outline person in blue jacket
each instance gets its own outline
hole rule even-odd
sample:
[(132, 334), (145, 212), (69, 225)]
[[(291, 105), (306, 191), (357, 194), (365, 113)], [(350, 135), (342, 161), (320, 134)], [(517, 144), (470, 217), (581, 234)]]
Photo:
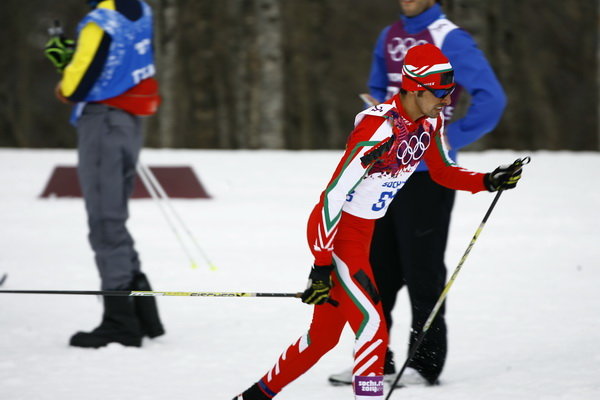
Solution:
[[(377, 221), (372, 241), (370, 257), (389, 332), (393, 323), (391, 314), (401, 287), (407, 286), (412, 312), (412, 319), (409, 348), (415, 341), (445, 285), (447, 272), (444, 259), (451, 214), (456, 192), (432, 182), (423, 161), (394, 199), (385, 216)], [(440, 4), (434, 0), (398, 0), (402, 11), (400, 19), (382, 30), (376, 42), (368, 85), (373, 103), (384, 102), (400, 90), (403, 61), (407, 50), (416, 45), (431, 43), (440, 48), (454, 67), (457, 88), (452, 95), (452, 105), (444, 108), (446, 123), (452, 118), (457, 100), (463, 91), (469, 93), (471, 100), (466, 114), (448, 124), (446, 134), (451, 156), (456, 162), (457, 151), (475, 141), (496, 127), (506, 106), (506, 96), (488, 61), (471, 36), (445, 17)], [(447, 332), (443, 306), (419, 349), (402, 376), (399, 385), (423, 384), (428, 385), (437, 384), (445, 363), (447, 352)], [(330, 383), (334, 385), (352, 384), (352, 370), (329, 376)], [(385, 366), (386, 381), (392, 383), (395, 372), (393, 354), (388, 348)]]
[[(136, 166), (143, 144), (142, 117), (154, 115), (160, 102), (154, 64), (152, 10), (146, 2), (139, 0), (85, 0), (92, 10), (79, 22), (76, 48), (55, 89), (55, 95), (61, 102), (74, 105), (71, 120), (77, 131), (78, 163), (77, 172), (85, 203), (89, 232), (88, 236), (101, 282), (101, 289), (105, 291), (126, 290), (149, 291), (151, 287), (148, 278), (142, 271), (141, 261), (126, 223), (129, 216), (128, 200), (133, 191)], [(154, 338), (165, 333), (158, 311), (156, 300), (148, 297), (104, 296), (103, 301), (104, 310), (100, 324), (89, 332), (79, 331), (70, 338), (69, 344), (76, 347), (99, 348), (116, 342), (126, 346), (141, 347), (143, 337)]]

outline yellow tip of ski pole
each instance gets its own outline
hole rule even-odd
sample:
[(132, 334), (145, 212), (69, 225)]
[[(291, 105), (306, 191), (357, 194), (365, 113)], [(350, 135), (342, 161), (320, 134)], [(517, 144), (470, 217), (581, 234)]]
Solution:
[(209, 269), (212, 271), (216, 271), (218, 270), (217, 266), (211, 263), (210, 262)]
[(194, 262), (192, 262), (191, 267), (193, 269), (197, 269), (198, 267), (198, 265)]

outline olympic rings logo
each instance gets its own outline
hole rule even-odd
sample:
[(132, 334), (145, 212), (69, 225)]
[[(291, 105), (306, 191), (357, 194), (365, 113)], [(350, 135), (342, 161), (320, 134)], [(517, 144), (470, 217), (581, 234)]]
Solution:
[(422, 39), (420, 40), (411, 37), (405, 38), (398, 37), (394, 37), (388, 45), (388, 52), (392, 60), (397, 62), (403, 60), (408, 50), (412, 47), (428, 43), (427, 41)]
[(400, 144), (397, 151), (397, 158), (401, 161), (402, 165), (410, 165), (410, 164), (420, 160), (429, 146), (431, 141), (431, 137), (429, 132), (423, 131), (420, 136), (414, 135), (407, 140), (403, 140)]

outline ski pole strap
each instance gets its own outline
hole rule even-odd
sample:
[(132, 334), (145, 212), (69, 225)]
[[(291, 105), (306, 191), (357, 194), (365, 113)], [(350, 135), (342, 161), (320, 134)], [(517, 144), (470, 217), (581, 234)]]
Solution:
[(513, 171), (518, 169), (523, 166), (528, 164), (531, 162), (531, 158), (529, 156), (525, 156), (527, 157), (517, 159), (512, 163), (510, 167)]

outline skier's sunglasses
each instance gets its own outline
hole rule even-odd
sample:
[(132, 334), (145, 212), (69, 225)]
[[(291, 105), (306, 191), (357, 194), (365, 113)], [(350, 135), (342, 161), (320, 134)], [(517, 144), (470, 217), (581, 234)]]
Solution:
[[(417, 80), (413, 78), (408, 75), (403, 75), (407, 78), (415, 82), (428, 91), (433, 94), (436, 98), (443, 99), (453, 93), (457, 85), (453, 85), (452, 87), (444, 89), (434, 89), (427, 86)], [(442, 76), (442, 85), (449, 84), (453, 82), (453, 73), (447, 73)], [(447, 80), (447, 83), (443, 82)]]

